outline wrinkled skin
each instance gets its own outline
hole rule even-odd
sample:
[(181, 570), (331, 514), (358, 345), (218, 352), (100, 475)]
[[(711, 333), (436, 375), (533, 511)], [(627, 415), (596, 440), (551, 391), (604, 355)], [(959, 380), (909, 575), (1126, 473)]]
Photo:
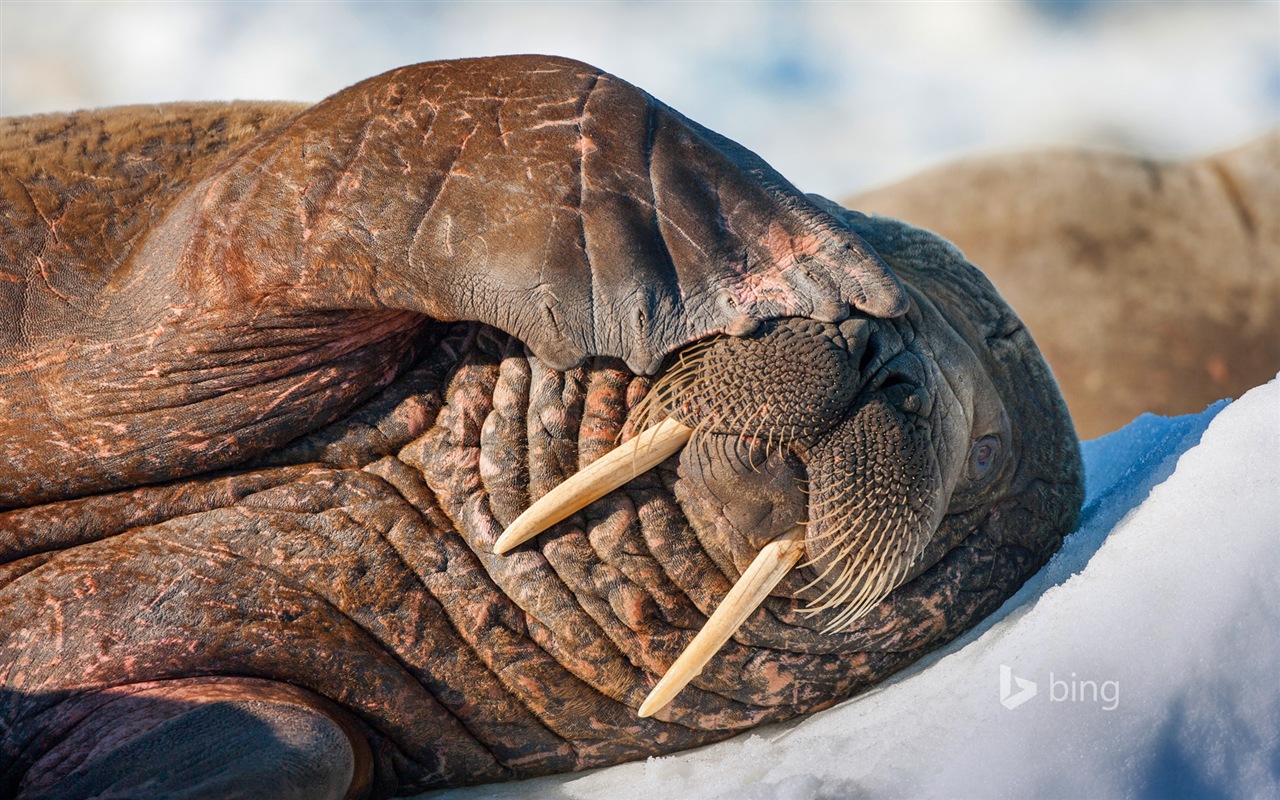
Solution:
[[(418, 65), (366, 81), (310, 109), (261, 105), (166, 107), (8, 123), (3, 192), (6, 258), (0, 273), (0, 569), (0, 796), (374, 796), (587, 768), (714, 742), (754, 725), (821, 709), (870, 686), (974, 625), (1046, 561), (1073, 525), (1082, 495), (1078, 445), (1054, 382), (1026, 331), (984, 278), (944, 241), (895, 221), (870, 219), (800, 194), (753, 155), (688, 121), (623, 82), (571, 61), (528, 57)], [(504, 557), (490, 552), (498, 533), (532, 501), (633, 433), (641, 418), (669, 414), (699, 429), (686, 450)], [(644, 720), (634, 711), (765, 540), (806, 519), (808, 558), (669, 707)], [(848, 572), (891, 578), (892, 593), (851, 621), (846, 601), (810, 614)], [(641, 403), (695, 349), (712, 369), (683, 392)]]

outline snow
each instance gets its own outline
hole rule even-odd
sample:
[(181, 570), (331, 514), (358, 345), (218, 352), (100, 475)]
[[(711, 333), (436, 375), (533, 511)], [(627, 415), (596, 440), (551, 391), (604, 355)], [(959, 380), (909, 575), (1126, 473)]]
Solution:
[[(1081, 523), (1051, 562), (981, 627), (863, 696), (798, 722), (763, 728), (701, 750), (587, 773), (432, 794), (437, 798), (718, 798), (1085, 797), (1280, 797), (1280, 440), (1280, 377), (1230, 403), (1220, 402), (1198, 415), (1164, 419), (1146, 414), (1121, 430), (1083, 445), (1089, 491)], [(1007, 691), (1002, 702), (1001, 673), (1007, 669)]]

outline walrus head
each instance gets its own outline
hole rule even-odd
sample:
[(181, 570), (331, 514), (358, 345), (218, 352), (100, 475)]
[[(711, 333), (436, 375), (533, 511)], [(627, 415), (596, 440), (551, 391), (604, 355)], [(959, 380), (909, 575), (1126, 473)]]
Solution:
[[(769, 616), (780, 623), (738, 633), (745, 644), (783, 651), (828, 652), (908, 651), (951, 637), (990, 610), (995, 586), (1010, 592), (1053, 552), (1073, 525), (1081, 502), (1081, 464), (1071, 420), (1029, 332), (986, 280), (953, 246), (925, 231), (830, 206), (826, 209), (875, 249), (903, 283), (911, 301), (906, 315), (887, 319), (858, 313), (838, 323), (794, 317), (764, 323), (748, 336), (716, 335), (675, 352), (642, 398), (632, 403), (617, 436), (626, 443), (595, 460), (583, 452), (584, 469), (564, 482), (538, 481), (550, 490), (516, 517), (499, 502), (480, 527), (475, 516), (461, 515), (477, 536), (472, 545), (505, 553), (621, 486), (640, 487), (637, 476), (679, 452), (672, 493), (700, 551), (699, 564), (734, 586), (709, 598), (707, 575), (691, 579), (690, 595), (711, 617), (640, 707), (641, 716), (659, 713), (684, 722), (696, 708), (705, 725), (705, 702), (660, 712), (769, 596)], [(593, 527), (570, 521), (547, 532), (544, 542)], [(525, 448), (530, 472), (556, 473), (562, 467), (537, 463), (540, 454)], [(506, 567), (495, 561), (490, 570), (526, 572), (529, 561)], [(724, 680), (715, 676), (701, 685), (714, 688)]]

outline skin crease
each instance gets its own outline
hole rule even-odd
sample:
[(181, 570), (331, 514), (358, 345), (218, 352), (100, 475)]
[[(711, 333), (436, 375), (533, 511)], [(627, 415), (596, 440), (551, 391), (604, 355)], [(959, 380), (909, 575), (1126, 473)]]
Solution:
[[(821, 709), (869, 687), (973, 626), (1042, 566), (1073, 526), (1083, 494), (1077, 441), (1055, 384), (1027, 331), (979, 272), (937, 236), (803, 196), (754, 156), (609, 75), (565, 59), (521, 57), (416, 65), (369, 80), (308, 109), (278, 104), (163, 106), (8, 121), (0, 132), (5, 260), (0, 267), (0, 650), (0, 796), (380, 796), (594, 767), (714, 742), (755, 725)], [(769, 535), (807, 518), (809, 556), (671, 705), (646, 720), (634, 711)], [(535, 499), (663, 413), (700, 427), (686, 450), (507, 555), (490, 552), (500, 530)], [(808, 609), (825, 592), (847, 589), (841, 573), (885, 578), (897, 588), (855, 621)], [(715, 368), (685, 392), (664, 395), (682, 354)]]

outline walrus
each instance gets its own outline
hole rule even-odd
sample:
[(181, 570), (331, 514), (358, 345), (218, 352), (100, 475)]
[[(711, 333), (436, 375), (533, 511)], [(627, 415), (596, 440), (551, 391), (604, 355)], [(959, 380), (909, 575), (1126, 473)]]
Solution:
[(1197, 413), (1221, 397), (1238, 396), (1273, 377), (1280, 368), (1280, 134), (1279, 129), (1226, 152), (1180, 161), (1158, 160), (1126, 153), (1057, 149), (974, 157), (937, 167), (897, 183), (857, 194), (845, 201), (852, 208), (909, 220), (952, 241), (985, 272), (1033, 330), (1061, 387), (1080, 436), (1091, 438), (1116, 429), (1145, 412), (1169, 415)]
[(1074, 525), (1083, 494), (1078, 441), (1052, 375), (1023, 324), (976, 268), (936, 235), (805, 196), (757, 157), (607, 73), (567, 59), (529, 56), (428, 63), (389, 71), (309, 107), (246, 103), (134, 107), (5, 121), (0, 149), (5, 254), (0, 277), (0, 764), (3, 797), (377, 797), (594, 767), (714, 742), (756, 725), (822, 709), (869, 687), (975, 625), (1043, 565)]

